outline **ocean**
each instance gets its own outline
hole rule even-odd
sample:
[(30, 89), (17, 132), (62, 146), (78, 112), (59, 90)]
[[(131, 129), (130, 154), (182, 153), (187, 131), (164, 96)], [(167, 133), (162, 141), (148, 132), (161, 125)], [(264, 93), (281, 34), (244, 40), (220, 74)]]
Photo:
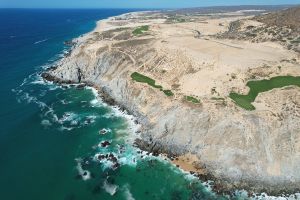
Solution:
[[(136, 10), (121, 9), (117, 10), (106, 9), (98, 10), (55, 10), (41, 9), (37, 10), (25, 9), (1, 9), (0, 14), (0, 82), (1, 93), (0, 104), (1, 108), (0, 117), (0, 199), (7, 200), (89, 200), (97, 199), (108, 200), (112, 199), (137, 200), (174, 200), (227, 199), (228, 197), (215, 195), (209, 188), (209, 183), (203, 183), (190, 175), (181, 171), (165, 159), (153, 157), (133, 146), (133, 139), (138, 136), (135, 131), (137, 126), (134, 122), (134, 117), (106, 104), (99, 99), (95, 90), (87, 87), (79, 89), (73, 86), (60, 86), (45, 82), (40, 77), (41, 72), (59, 60), (69, 48), (63, 42), (72, 39), (92, 30), (98, 20)], [(113, 160), (117, 158), (117, 165)]]

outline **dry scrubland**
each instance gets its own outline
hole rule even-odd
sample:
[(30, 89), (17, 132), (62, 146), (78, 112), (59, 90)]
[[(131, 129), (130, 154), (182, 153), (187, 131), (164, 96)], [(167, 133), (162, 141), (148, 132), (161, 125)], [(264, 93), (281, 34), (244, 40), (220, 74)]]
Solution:
[[(137, 143), (141, 148), (157, 153), (166, 153), (170, 156), (179, 156), (174, 162), (187, 170), (199, 173), (201, 178), (215, 180), (214, 187), (216, 191), (229, 191), (236, 188), (244, 188), (254, 192), (266, 191), (271, 193), (292, 192), (300, 188), (300, 87), (299, 78), (300, 74), (299, 23), (294, 22), (288, 12), (300, 13), (298, 8), (279, 13), (253, 17), (242, 11), (235, 12), (202, 14), (195, 12), (188, 14), (172, 12), (147, 12), (127, 14), (100, 21), (94, 31), (78, 39), (75, 46), (70, 54), (44, 75), (47, 79), (62, 82), (82, 82), (92, 84), (108, 97), (137, 117), (142, 126)], [(248, 81), (268, 80), (278, 76), (283, 77), (274, 86), (256, 85), (254, 89), (258, 90), (254, 99), (234, 99), (231, 94), (253, 94), (247, 86)], [(279, 14), (288, 19), (288, 23), (272, 21)]]

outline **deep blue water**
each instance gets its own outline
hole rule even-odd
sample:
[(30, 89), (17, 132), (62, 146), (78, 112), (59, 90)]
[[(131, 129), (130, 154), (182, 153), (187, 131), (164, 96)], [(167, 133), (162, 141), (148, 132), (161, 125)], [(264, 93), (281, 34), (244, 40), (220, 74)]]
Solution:
[[(56, 59), (56, 54), (61, 53), (64, 48), (63, 42), (69, 40), (93, 29), (95, 25), (96, 20), (123, 13), (130, 11), (130, 10), (50, 10), (45, 9), (39, 10), (9, 9), (0, 9), (0, 77), (1, 93), (5, 94), (5, 98), (0, 98), (1, 112), (1, 121), (5, 122), (0, 128), (0, 132), (2, 136), (8, 133), (11, 128), (17, 125), (24, 115), (21, 113), (34, 112), (34, 107), (26, 106), (18, 104), (15, 99), (15, 94), (11, 93), (11, 90), (21, 84), (24, 78), (36, 71), (41, 66), (51, 62)], [(36, 44), (35, 43), (43, 40), (47, 41)], [(18, 114), (17, 119), (15, 113), (18, 112), (23, 112)]]
[[(0, 199), (7, 200), (57, 200), (124, 199), (128, 200), (177, 199), (208, 199), (225, 198), (217, 196), (204, 187), (201, 182), (180, 171), (167, 161), (149, 156), (141, 156), (136, 148), (131, 145), (135, 132), (131, 117), (105, 104), (97, 99), (92, 89), (88, 88), (79, 90), (73, 87), (65, 88), (44, 82), (39, 75), (42, 70), (61, 58), (63, 53), (68, 47), (64, 46), (64, 41), (69, 40), (93, 29), (97, 20), (134, 10), (41, 10), (1, 9), (0, 14), (0, 114)], [(117, 157), (120, 167), (114, 170), (110, 167), (112, 163), (106, 160), (102, 161), (97, 160), (97, 155), (101, 154), (105, 155), (111, 153)], [(98, 145), (103, 141), (110, 141), (111, 145), (107, 149)], [(101, 129), (109, 130), (105, 136), (98, 133)]]

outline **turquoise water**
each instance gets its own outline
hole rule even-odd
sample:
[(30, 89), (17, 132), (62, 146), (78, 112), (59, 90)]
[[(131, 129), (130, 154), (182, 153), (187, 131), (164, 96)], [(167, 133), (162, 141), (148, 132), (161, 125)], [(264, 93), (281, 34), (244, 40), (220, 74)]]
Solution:
[[(95, 91), (90, 88), (78, 89), (68, 86), (59, 86), (44, 82), (40, 77), (40, 73), (62, 57), (62, 53), (67, 49), (62, 43), (91, 30), (95, 25), (95, 21), (101, 19), (130, 11), (131, 10), (1, 10), (0, 15), (0, 74), (1, 96), (0, 101), (1, 109), (0, 122), (0, 193), (1, 199), (10, 200), (74, 200), (101, 199), (148, 200), (220, 199), (226, 198), (214, 194), (198, 180), (184, 173), (163, 159), (147, 156), (145, 152), (141, 154), (132, 144), (134, 138), (138, 136), (135, 132), (136, 126), (133, 117), (121, 112), (117, 108), (108, 106), (97, 98)], [(120, 166), (112, 167), (113, 163), (106, 159), (98, 160), (99, 155), (107, 154), (116, 157)], [(105, 148), (101, 146), (102, 141), (107, 141), (111, 144)], [(100, 134), (105, 129), (107, 134)]]

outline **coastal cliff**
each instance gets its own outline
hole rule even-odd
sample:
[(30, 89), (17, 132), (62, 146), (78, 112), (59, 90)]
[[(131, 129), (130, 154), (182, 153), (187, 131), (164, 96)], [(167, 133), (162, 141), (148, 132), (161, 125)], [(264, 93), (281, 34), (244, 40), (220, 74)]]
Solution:
[[(156, 153), (166, 153), (172, 157), (194, 154), (197, 159), (193, 164), (196, 169), (201, 169), (200, 178), (215, 180), (216, 190), (223, 191), (232, 191), (236, 189), (245, 189), (251, 192), (268, 192), (273, 194), (300, 191), (300, 88), (296, 86), (288, 86), (259, 94), (254, 102), (255, 110), (246, 110), (236, 105), (229, 97), (230, 92), (247, 93), (246, 81), (266, 79), (277, 76), (300, 76), (299, 67), (299, 54), (285, 48), (280, 44), (275, 42), (256, 43), (216, 38), (215, 35), (225, 33), (235, 20), (244, 20), (244, 26), (261, 26), (261, 22), (254, 21), (244, 14), (229, 13), (215, 16), (200, 16), (180, 17), (158, 12), (142, 12), (126, 14), (101, 21), (94, 31), (76, 39), (72, 51), (55, 66), (43, 74), (44, 79), (60, 83), (84, 83), (96, 87), (106, 97), (138, 118), (138, 123), (141, 124), (140, 137), (136, 143), (140, 148)], [(134, 72), (156, 81), (158, 87), (137, 81), (131, 76)], [(163, 91), (173, 91), (168, 93)]]

